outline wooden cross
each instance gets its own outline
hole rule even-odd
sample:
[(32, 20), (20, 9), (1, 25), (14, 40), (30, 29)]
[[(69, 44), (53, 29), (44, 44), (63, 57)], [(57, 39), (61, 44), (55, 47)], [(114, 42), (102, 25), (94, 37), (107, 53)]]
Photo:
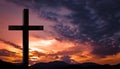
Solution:
[(23, 68), (25, 69), (29, 69), (29, 65), (28, 67), (29, 61), (29, 30), (43, 30), (44, 27), (42, 26), (29, 26), (29, 10), (28, 9), (24, 9), (23, 13), (24, 11), (23, 16), (23, 26), (9, 26), (9, 30), (22, 30), (23, 34)]

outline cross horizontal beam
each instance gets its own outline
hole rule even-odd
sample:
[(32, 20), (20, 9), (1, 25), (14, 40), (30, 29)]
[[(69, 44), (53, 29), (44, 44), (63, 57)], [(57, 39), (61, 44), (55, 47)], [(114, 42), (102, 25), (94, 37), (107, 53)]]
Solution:
[[(27, 26), (9, 26), (9, 30), (25, 30), (23, 29)], [(30, 26), (29, 25), (28, 30), (43, 30), (43, 26), (32, 26), (34, 25)]]
[(23, 30), (23, 26), (9, 26), (9, 30)]

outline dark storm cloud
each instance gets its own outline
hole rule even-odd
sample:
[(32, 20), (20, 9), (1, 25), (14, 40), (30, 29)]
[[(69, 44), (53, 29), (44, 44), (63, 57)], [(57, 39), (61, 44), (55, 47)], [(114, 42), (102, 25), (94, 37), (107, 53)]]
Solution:
[(91, 52), (94, 54), (98, 54), (102, 57), (106, 57), (104, 56), (109, 55), (118, 54), (116, 53), (120, 52), (120, 48), (119, 47), (115, 47), (103, 46), (98, 46), (100, 47), (95, 47), (93, 51)]
[[(62, 39), (77, 40), (83, 42), (87, 42), (91, 43), (94, 47), (92, 54), (93, 53), (102, 56), (108, 55), (112, 55), (117, 53), (120, 52), (120, 0), (29, 0), (8, 0), (10, 1), (26, 7), (32, 8), (35, 11), (40, 15), (51, 20), (54, 20), (58, 22), (58, 24), (57, 24), (53, 27), (57, 33), (59, 33), (62, 37)], [(71, 14), (65, 15), (58, 13), (60, 11), (59, 8), (60, 8), (63, 7), (73, 12)], [(64, 18), (67, 20), (72, 20), (68, 23), (61, 18)], [(72, 28), (68, 25), (71, 25), (74, 26)], [(44, 14), (41, 14), (42, 13)]]
[(11, 42), (1, 39), (0, 40), (0, 41), (4, 42), (4, 43), (12, 46), (18, 49), (22, 50), (21, 46), (15, 44)]

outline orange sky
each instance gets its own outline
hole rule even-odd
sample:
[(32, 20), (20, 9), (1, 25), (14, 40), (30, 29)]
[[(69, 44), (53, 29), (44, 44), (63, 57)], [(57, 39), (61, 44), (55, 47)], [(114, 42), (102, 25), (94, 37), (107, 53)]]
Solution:
[[(89, 44), (81, 44), (83, 43), (79, 44), (76, 48), (76, 44), (75, 42), (67, 41), (59, 41), (51, 37), (51, 38), (44, 39), (36, 38), (31, 36), (30, 43), (30, 48), (29, 53), (30, 57), (29, 61), (30, 59), (30, 64), (33, 64), (39, 62), (47, 62), (59, 60), (61, 61), (63, 60), (67, 62), (68, 60), (71, 63), (76, 63), (91, 62), (95, 62), (101, 64), (115, 64), (120, 63), (119, 58), (120, 60), (120, 53), (119, 53), (115, 55), (107, 56), (102, 58), (98, 56), (91, 54), (92, 48), (93, 47)], [(22, 51), (18, 49), (17, 49), (10, 45), (2, 42), (1, 40), (0, 42), (0, 46), (1, 44), (0, 51), (1, 49), (5, 49), (9, 51), (10, 51), (9, 54), (10, 55), (6, 55), (0, 56), (1, 59), (9, 62), (21, 62), (22, 60), (22, 53), (21, 55)], [(69, 56), (68, 58), (62, 59), (63, 55), (65, 57)], [(17, 43), (20, 45), (21, 45), (21, 43)], [(14, 53), (11, 52), (16, 52)]]

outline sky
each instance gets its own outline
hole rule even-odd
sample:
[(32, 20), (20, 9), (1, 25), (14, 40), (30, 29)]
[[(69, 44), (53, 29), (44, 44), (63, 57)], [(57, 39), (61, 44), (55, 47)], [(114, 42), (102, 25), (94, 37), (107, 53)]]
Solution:
[(94, 62), (100, 64), (110, 64), (112, 65), (120, 63), (120, 11), (120, 4), (119, 6), (120, 1), (118, 0), (0, 0), (0, 59), (8, 62), (17, 63), (21, 63), (22, 61), (22, 32), (20, 31), (12, 31), (8, 30), (8, 26), (11, 25), (22, 25), (23, 23), (23, 9), (28, 8), (30, 12), (29, 16), (30, 16), (29, 24), (32, 25), (42, 25), (44, 26), (44, 30), (40, 31), (30, 31), (29, 34), (30, 34), (29, 39), (29, 62), (31, 65), (40, 62), (65, 61), (63, 62), (75, 64), (74, 63)]

